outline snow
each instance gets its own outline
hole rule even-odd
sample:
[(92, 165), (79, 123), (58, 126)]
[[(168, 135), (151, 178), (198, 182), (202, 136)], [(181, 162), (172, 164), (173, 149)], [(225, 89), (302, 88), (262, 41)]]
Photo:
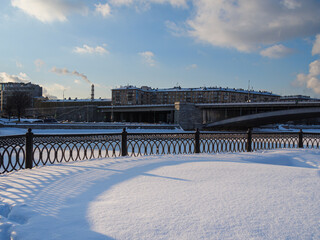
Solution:
[[(96, 134), (115, 133), (119, 133), (119, 134), (123, 131), (122, 128), (116, 129), (96, 129), (85, 128), (81, 129), (32, 129), (33, 134), (46, 134), (50, 135), (69, 134)], [(137, 129), (127, 129), (125, 130), (129, 133), (180, 133), (187, 132), (179, 128), (174, 129), (143, 129), (139, 128)], [(23, 135), (27, 133), (28, 129), (26, 128), (16, 128), (6, 127), (8, 128), (3, 127), (5, 128), (0, 128), (0, 136), (4, 136)]]
[[(15, 124), (20, 120), (17, 118), (11, 118), (10, 120), (7, 118), (0, 118), (0, 123), (3, 124)], [(21, 118), (20, 121), (23, 122), (28, 123), (32, 123), (42, 121), (44, 120), (38, 119), (33, 119)]]
[(278, 124), (278, 125), (262, 127), (260, 128), (254, 128), (253, 131), (256, 132), (299, 132), (300, 130), (300, 129), (305, 133), (319, 133), (320, 131), (320, 125), (296, 125), (282, 124)]
[(320, 239), (320, 180), (320, 167), (319, 150), (291, 149), (249, 153), (174, 155), (150, 156), (133, 158), (127, 157), (91, 160), (59, 164), (14, 172), (0, 176), (0, 239), (143, 239)]

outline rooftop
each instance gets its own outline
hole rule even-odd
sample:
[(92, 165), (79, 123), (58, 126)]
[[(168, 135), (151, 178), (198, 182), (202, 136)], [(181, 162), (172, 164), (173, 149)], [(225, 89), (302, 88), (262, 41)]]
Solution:
[(252, 94), (260, 94), (267, 95), (280, 96), (267, 91), (261, 90), (257, 91), (253, 90), (249, 90), (232, 88), (212, 87), (189, 88), (181, 88), (180, 86), (171, 88), (162, 88), (164, 89), (145, 87), (146, 86), (139, 88), (135, 86), (129, 85), (127, 86), (120, 86), (119, 88), (113, 89), (111, 90), (122, 90), (127, 89), (144, 91), (149, 92), (178, 92), (197, 91), (218, 91), (235, 92), (248, 93), (248, 92)]

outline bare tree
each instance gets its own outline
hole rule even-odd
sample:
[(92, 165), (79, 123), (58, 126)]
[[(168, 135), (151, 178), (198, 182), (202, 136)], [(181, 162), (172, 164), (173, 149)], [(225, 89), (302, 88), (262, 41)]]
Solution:
[(7, 116), (8, 116), (10, 122), (11, 116), (12, 116), (14, 112), (14, 107), (13, 98), (14, 97), (10, 96), (6, 98), (6, 103), (4, 107), (4, 111)]
[(26, 108), (30, 107), (31, 105), (31, 97), (28, 93), (20, 91), (16, 91), (12, 93), (12, 95), (8, 98), (12, 98), (13, 99), (9, 101), (12, 101), (13, 108), (16, 112), (18, 119), (19, 123), (21, 119), (21, 118), (25, 113)]

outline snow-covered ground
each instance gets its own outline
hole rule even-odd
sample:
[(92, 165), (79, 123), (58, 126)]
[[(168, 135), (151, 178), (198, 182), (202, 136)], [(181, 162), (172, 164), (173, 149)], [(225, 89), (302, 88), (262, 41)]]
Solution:
[[(55, 135), (64, 134), (94, 134), (117, 133), (121, 133), (122, 129), (121, 128), (117, 129), (94, 129), (87, 128), (83, 129), (32, 129), (33, 134), (46, 134), (51, 135), (51, 134)], [(181, 129), (127, 129), (126, 131), (130, 133), (162, 133), (160, 132), (169, 133), (177, 133), (186, 132)], [(2, 127), (4, 128), (0, 128), (0, 136), (5, 136), (22, 135), (26, 134), (28, 130), (24, 128), (20, 128)]]
[(267, 127), (256, 128), (252, 129), (256, 132), (299, 132), (300, 130), (300, 129), (304, 131), (302, 132), (320, 133), (320, 125), (299, 125), (281, 124), (277, 124), (275, 125), (271, 125)]
[(149, 156), (134, 158), (126, 157), (111, 159), (100, 159), (60, 164), (19, 171), (0, 176), (0, 239), (28, 239), (32, 240), (43, 239), (100, 239), (320, 239), (320, 167), (319, 150), (291, 149), (251, 153)]

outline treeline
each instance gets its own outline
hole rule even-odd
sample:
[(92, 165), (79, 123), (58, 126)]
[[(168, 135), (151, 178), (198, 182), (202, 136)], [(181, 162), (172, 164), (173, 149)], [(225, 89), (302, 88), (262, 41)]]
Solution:
[(31, 107), (32, 102), (32, 98), (31, 97), (28, 93), (20, 91), (15, 91), (10, 94), (11, 95), (5, 97), (6, 104), (4, 106), (4, 110), (3, 108), (4, 113), (9, 119), (10, 120), (12, 116), (17, 116), (19, 123), (21, 118), (25, 113), (26, 108)]

